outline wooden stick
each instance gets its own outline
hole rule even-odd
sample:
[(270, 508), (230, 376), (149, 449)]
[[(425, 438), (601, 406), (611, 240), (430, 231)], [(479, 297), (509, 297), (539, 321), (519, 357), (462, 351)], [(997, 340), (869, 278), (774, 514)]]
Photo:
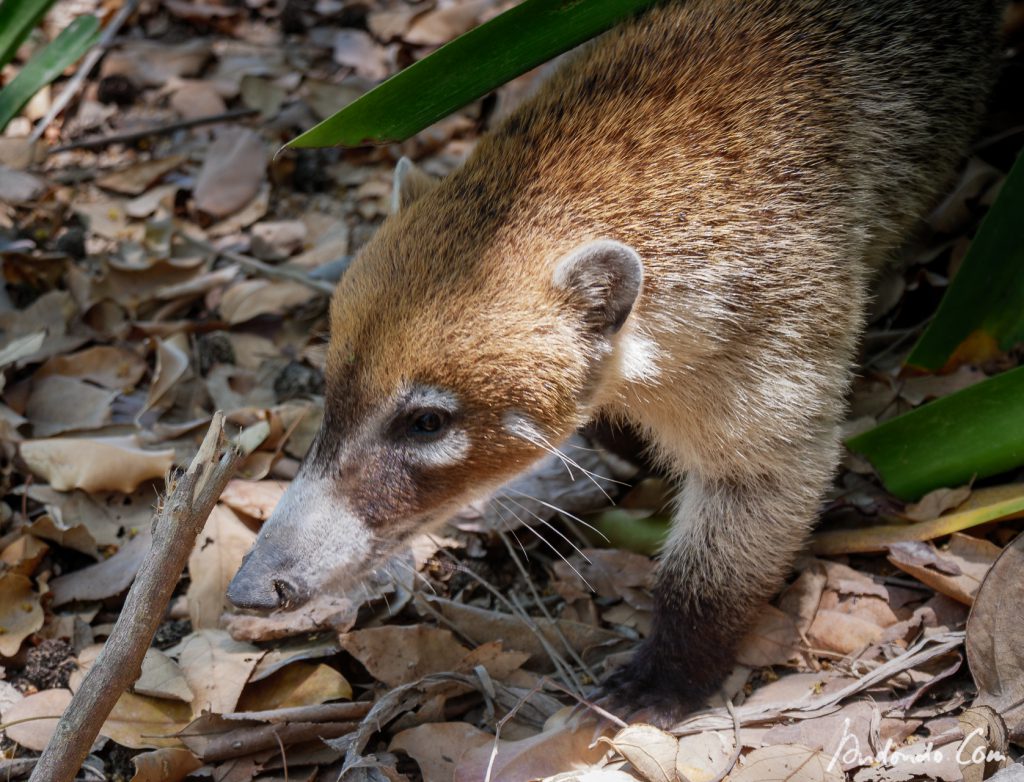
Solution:
[(49, 149), (47, 155), (78, 149), (90, 149), (101, 148), (116, 143), (127, 143), (140, 140), (155, 135), (165, 135), (180, 130), (223, 121), (243, 118), (258, 114), (258, 109), (239, 108), (212, 115), (194, 118), (138, 130), (101, 136), (93, 136)]
[(71, 782), (78, 772), (103, 724), (121, 695), (140, 676), (142, 660), (164, 616), (171, 597), (200, 531), (243, 455), (243, 450), (235, 444), (223, 445), (223, 414), (217, 411), (199, 451), (186, 472), (177, 481), (155, 519), (152, 545), (129, 592), (119, 617), (105, 645), (59, 721), (54, 734), (30, 777), (30, 782)]
[(220, 249), (208, 242), (190, 235), (180, 229), (176, 229), (175, 233), (187, 242), (208, 253), (226, 258), (253, 273), (270, 278), (282, 279), (297, 282), (321, 294), (330, 296), (335, 288), (335, 284), (327, 281), (313, 278), (302, 269), (286, 265), (275, 266), (251, 257), (230, 250)]

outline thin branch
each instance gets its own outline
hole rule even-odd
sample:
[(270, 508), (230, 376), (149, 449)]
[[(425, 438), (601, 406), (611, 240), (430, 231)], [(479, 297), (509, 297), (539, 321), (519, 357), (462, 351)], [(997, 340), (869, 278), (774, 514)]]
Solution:
[(200, 249), (210, 254), (221, 256), (245, 268), (249, 271), (265, 277), (287, 280), (297, 282), (310, 288), (321, 294), (330, 296), (336, 288), (334, 284), (326, 281), (313, 278), (301, 269), (285, 265), (279, 266), (270, 265), (259, 260), (230, 250), (219, 249), (205, 240), (201, 240), (178, 229), (174, 232), (183, 239)]
[(102, 33), (99, 39), (81, 61), (74, 75), (64, 86), (61, 92), (53, 102), (46, 114), (37, 124), (27, 140), (30, 145), (38, 141), (49, 125), (67, 105), (77, 93), (88, 74), (103, 55), (113, 39), (138, 5), (139, 0), (126, 0)]
[(117, 143), (129, 143), (157, 135), (165, 135), (184, 129), (225, 121), (249, 117), (258, 114), (258, 109), (240, 108), (211, 115), (183, 120), (133, 131), (124, 132), (101, 136), (93, 136), (52, 148), (46, 154), (51, 154), (79, 149), (97, 149)]
[(59, 721), (54, 734), (31, 775), (30, 782), (71, 782), (78, 772), (103, 724), (121, 695), (140, 676), (142, 660), (166, 612), (168, 604), (197, 538), (214, 506), (243, 456), (243, 449), (234, 444), (224, 446), (224, 415), (218, 411), (196, 456), (187, 470), (175, 483), (154, 521), (153, 541), (108, 640)]

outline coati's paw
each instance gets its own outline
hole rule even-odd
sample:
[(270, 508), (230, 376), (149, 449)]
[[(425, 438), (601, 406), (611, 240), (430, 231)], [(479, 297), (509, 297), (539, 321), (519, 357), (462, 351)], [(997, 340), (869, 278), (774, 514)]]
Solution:
[(699, 707), (704, 698), (695, 699), (691, 693), (680, 690), (677, 684), (678, 680), (668, 666), (660, 671), (652, 670), (638, 654), (629, 663), (613, 672), (607, 680), (602, 683), (597, 693), (597, 705), (628, 723), (641, 722), (665, 729), (670, 728)]

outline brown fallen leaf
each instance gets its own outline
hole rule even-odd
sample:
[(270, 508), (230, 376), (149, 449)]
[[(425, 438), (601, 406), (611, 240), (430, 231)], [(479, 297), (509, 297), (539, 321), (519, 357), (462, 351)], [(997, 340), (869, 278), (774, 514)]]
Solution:
[(855, 615), (832, 610), (819, 610), (809, 629), (808, 635), (813, 645), (820, 648), (845, 654), (852, 654), (880, 640), (883, 634), (883, 628), (873, 622)]
[(131, 585), (149, 549), (152, 537), (149, 527), (143, 527), (110, 558), (63, 575), (51, 581), (50, 586), (54, 606), (59, 606), (74, 601), (102, 600), (122, 593)]
[(1021, 621), (1021, 608), (1024, 604), (1024, 535), (1019, 535), (1005, 549), (990, 569), (977, 593), (967, 624), (966, 645), (968, 662), (978, 690), (975, 706), (989, 706), (1001, 714), (1014, 740), (1024, 740), (1024, 632)]
[(916, 503), (907, 504), (903, 515), (912, 521), (921, 522), (934, 520), (948, 510), (956, 508), (968, 499), (971, 493), (971, 486), (962, 486), (954, 489), (942, 488), (931, 491)]
[[(168, 397), (170, 392), (189, 370), (190, 366), (188, 343), (183, 335), (175, 335), (175, 337), (155, 340), (156, 363), (153, 380), (149, 388), (143, 411), (149, 410), (155, 407)], [(170, 406), (174, 399), (167, 398), (164, 406)]]
[(138, 85), (161, 87), (174, 78), (198, 75), (208, 59), (211, 51), (210, 42), (199, 37), (176, 44), (159, 43), (149, 40), (128, 40), (104, 55), (101, 71), (101, 76), (121, 75), (126, 76)]
[(96, 181), (99, 186), (123, 195), (138, 196), (146, 191), (165, 175), (182, 164), (186, 158), (178, 154), (170, 157), (136, 163), (106, 175)]
[(493, 742), (468, 749), (457, 762), (453, 782), (477, 782), (486, 778), (488, 767), (493, 780), (532, 780), (568, 770), (580, 770), (600, 767), (607, 752), (606, 747), (595, 740), (611, 729), (607, 726), (595, 727), (594, 723), (582, 720), (575, 724), (556, 715), (550, 721), (546, 730), (532, 737), (516, 741), (497, 741), (497, 751), (492, 760)]
[(54, 375), (35, 382), (25, 413), (32, 424), (33, 436), (42, 438), (69, 432), (100, 429), (110, 423), (113, 402), (119, 395), (117, 391), (107, 390), (74, 378)]
[(388, 77), (389, 71), (387, 50), (379, 44), (365, 31), (345, 28), (340, 30), (335, 34), (333, 44), (333, 60), (339, 65), (351, 68), (361, 76), (372, 81), (380, 81)]
[(181, 669), (175, 661), (163, 652), (155, 648), (151, 648), (146, 651), (141, 668), (141, 675), (132, 686), (132, 690), (139, 695), (177, 700), (190, 704), (194, 697)]
[(674, 782), (678, 779), (677, 766), (677, 758), (679, 747), (679, 739), (653, 726), (644, 724), (634, 724), (620, 730), (612, 738), (602, 737), (598, 740), (611, 747), (625, 758), (647, 782)]
[(255, 198), (266, 176), (267, 152), (262, 139), (258, 134), (247, 128), (231, 127), (222, 131), (208, 150), (193, 191), (197, 210), (216, 218), (223, 218), (238, 211)]
[(141, 448), (136, 436), (127, 437), (59, 438), (24, 441), (19, 448), (22, 458), (33, 473), (59, 492), (80, 489), (88, 492), (109, 490), (131, 493), (144, 481), (163, 477), (174, 461), (174, 450), (148, 450)]
[(240, 281), (229, 288), (220, 302), (220, 312), (225, 321), (231, 324), (243, 323), (260, 315), (272, 314), (277, 315), (283, 314), (309, 302), (320, 294), (301, 283), (289, 281), (253, 279)]
[(80, 552), (95, 559), (100, 558), (96, 540), (89, 529), (82, 523), (69, 526), (63, 521), (63, 514), (56, 518), (50, 514), (44, 514), (38, 518), (29, 526), (28, 531), (34, 536)]
[(23, 641), (43, 626), (43, 611), (38, 594), (33, 591), (31, 580), (26, 576), (11, 572), (0, 574), (0, 657), (12, 657), (17, 653)]
[(219, 501), (236, 511), (245, 515), (262, 521), (268, 518), (288, 487), (289, 482), (272, 480), (252, 481), (237, 479), (232, 479), (225, 488)]
[(401, 731), (392, 740), (388, 748), (389, 752), (404, 752), (416, 761), (425, 782), (450, 782), (453, 778), (459, 760), (468, 750), (493, 746), (495, 736), (465, 722), (449, 722), (445, 723), (430, 723)]
[(969, 606), (973, 603), (974, 597), (990, 568), (999, 556), (1000, 548), (985, 540), (956, 532), (951, 538), (947, 548), (941, 551), (926, 543), (931, 554), (930, 562), (922, 562), (920, 553), (901, 544), (891, 546), (888, 560), (894, 565), (939, 592)]
[(830, 771), (829, 766), (831, 759), (822, 753), (799, 745), (778, 745), (756, 749), (743, 758), (741, 767), (728, 776), (731, 782), (843, 782), (844, 777), (837, 763)]
[(205, 710), (218, 714), (233, 712), (249, 677), (264, 652), (249, 643), (236, 641), (222, 630), (202, 630), (186, 637), (180, 644), (179, 663), (191, 690), (195, 696), (193, 704), (195, 714)]
[(343, 675), (328, 665), (303, 662), (296, 662), (257, 682), (251, 682), (246, 686), (236, 708), (237, 712), (255, 712), (281, 708), (318, 705), (333, 700), (352, 698), (352, 688)]
[(44, 363), (33, 375), (34, 380), (40, 380), (53, 374), (90, 382), (109, 389), (125, 392), (134, 388), (141, 380), (147, 370), (146, 362), (136, 353), (124, 348), (105, 345), (100, 345), (64, 355), (54, 356)]
[(4, 723), (19, 723), (9, 725), (5, 729), (7, 737), (28, 750), (40, 752), (45, 748), (56, 728), (57, 720), (71, 702), (72, 692), (66, 689), (51, 689), (38, 692), (27, 696), (3, 711), (0, 720)]
[(231, 606), (226, 598), (227, 586), (240, 567), (242, 559), (255, 540), (256, 534), (245, 525), (231, 509), (219, 503), (211, 513), (202, 532), (198, 537), (188, 563), (190, 581), (187, 593), (189, 615), (195, 630), (220, 628), (221, 615)]
[(753, 667), (760, 667), (785, 664), (794, 657), (800, 646), (800, 638), (796, 623), (789, 615), (774, 606), (768, 605), (762, 607), (753, 626), (741, 642), (737, 654), (737, 663)]
[(421, 625), (405, 626), (386, 626), (355, 631), (341, 635), (338, 640), (342, 648), (362, 663), (375, 679), (392, 688), (415, 681), (430, 673), (449, 671), (454, 671), (471, 651), (457, 642), (450, 631)]

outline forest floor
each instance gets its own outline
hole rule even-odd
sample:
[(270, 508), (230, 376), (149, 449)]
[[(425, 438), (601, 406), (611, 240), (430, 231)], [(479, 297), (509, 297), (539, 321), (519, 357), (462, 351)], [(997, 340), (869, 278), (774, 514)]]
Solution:
[[(405, 154), (435, 176), (448, 174), (539, 77), (530, 73), (400, 145), (275, 153), (283, 143), (389, 75), (511, 4), (503, 0), (333, 0), (230, 3), (143, 0), (71, 105), (34, 146), (25, 138), (67, 79), (40, 94), (0, 139), (0, 719), (0, 777), (25, 779), (109, 632), (151, 540), (151, 521), (169, 471), (189, 464), (216, 409), (236, 428), (266, 422), (271, 434), (245, 462), (210, 516), (132, 691), (121, 697), (82, 771), (82, 777), (144, 782), (283, 780), (480, 780), (581, 779), (603, 782), (746, 780), (982, 780), (1019, 755), (1024, 729), (1024, 622), (1024, 540), (1021, 519), (956, 524), (1024, 491), (1022, 471), (935, 492), (910, 505), (889, 495), (865, 460), (847, 453), (817, 531), (787, 586), (740, 645), (739, 662), (722, 696), (670, 732), (585, 719), (571, 709), (651, 630), (654, 539), (663, 534), (668, 483), (579, 439), (569, 468), (553, 458), (515, 488), (461, 513), (439, 534), (418, 538), (357, 594), (321, 596), (300, 609), (261, 616), (235, 612), (225, 598), (226, 585), (300, 463), (322, 418), (328, 299), (324, 292), (389, 212), (393, 166)], [(1017, 13), (1008, 67), (960, 181), (903, 253), (905, 262), (879, 278), (846, 429), (856, 433), (1018, 364), (1019, 352), (936, 376), (907, 374), (900, 364), (928, 321), (1024, 140), (1024, 14)], [(942, 517), (963, 532), (872, 547), (870, 530), (878, 524), (918, 524)], [(63, 0), (43, 28), (53, 33), (77, 13), (116, 11), (120, 0)], [(1007, 687), (1019, 700), (1005, 709)]]

